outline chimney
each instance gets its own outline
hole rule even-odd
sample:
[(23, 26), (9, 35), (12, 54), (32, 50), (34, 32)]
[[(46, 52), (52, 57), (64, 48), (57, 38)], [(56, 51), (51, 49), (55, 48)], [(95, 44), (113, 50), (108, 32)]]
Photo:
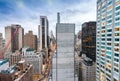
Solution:
[(60, 13), (58, 11), (57, 16), (57, 23), (60, 23)]

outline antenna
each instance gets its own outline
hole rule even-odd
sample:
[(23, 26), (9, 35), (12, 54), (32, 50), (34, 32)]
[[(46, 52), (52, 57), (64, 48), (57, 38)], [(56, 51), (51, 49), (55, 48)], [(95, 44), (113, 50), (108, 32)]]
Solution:
[(57, 16), (57, 23), (60, 23), (60, 13), (58, 11)]

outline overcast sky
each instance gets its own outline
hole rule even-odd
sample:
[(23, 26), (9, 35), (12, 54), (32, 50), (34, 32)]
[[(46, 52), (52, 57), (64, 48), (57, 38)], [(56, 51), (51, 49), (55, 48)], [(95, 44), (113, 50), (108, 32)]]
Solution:
[(33, 33), (37, 35), (38, 33), (38, 26), (40, 23), (40, 16), (47, 16), (47, 17), (49, 21), (49, 28), (50, 32), (52, 29), (54, 33), (55, 31), (55, 27), (57, 20), (57, 12), (60, 12), (61, 16), (61, 22), (70, 23), (75, 23), (76, 27), (76, 34), (80, 29), (81, 31), (81, 24), (85, 22), (91, 21), (95, 21), (96, 19), (96, 0), (0, 0), (0, 32), (4, 34), (5, 29), (4, 31), (5, 26), (7, 26), (13, 24), (19, 24), (24, 28), (25, 32), (25, 33), (29, 31), (27, 30), (33, 30)]

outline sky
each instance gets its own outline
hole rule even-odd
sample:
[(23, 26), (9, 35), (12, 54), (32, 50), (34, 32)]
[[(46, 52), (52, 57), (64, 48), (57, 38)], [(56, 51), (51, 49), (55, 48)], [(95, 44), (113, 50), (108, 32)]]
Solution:
[(55, 30), (57, 19), (57, 12), (60, 12), (61, 19), (61, 23), (75, 23), (76, 27), (76, 34), (80, 29), (81, 31), (81, 25), (85, 22), (92, 21), (96, 21), (96, 0), (0, 0), (0, 33), (3, 33), (3, 36), (4, 38), (5, 26), (8, 26), (12, 24), (20, 24), (24, 29), (24, 30), (26, 34), (29, 30), (33, 30), (33, 33), (37, 35), (38, 33), (38, 25), (40, 25), (40, 16), (47, 16), (49, 23), (49, 31), (51, 31), (52, 30), (55, 35)]

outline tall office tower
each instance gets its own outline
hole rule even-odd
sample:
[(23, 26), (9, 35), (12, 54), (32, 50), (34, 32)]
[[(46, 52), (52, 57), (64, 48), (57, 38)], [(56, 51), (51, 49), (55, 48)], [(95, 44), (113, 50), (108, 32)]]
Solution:
[(40, 16), (40, 24), (38, 28), (38, 32), (39, 40), (39, 48), (37, 49), (41, 50), (45, 48), (48, 48), (49, 44), (49, 36), (48, 38), (49, 33), (48, 20), (46, 16)]
[(2, 33), (0, 33), (0, 55), (2, 52), (3, 48), (2, 44), (3, 36), (2, 38)]
[(94, 61), (96, 60), (96, 22), (86, 22), (82, 24), (82, 53), (85, 54), (86, 54), (86, 56), (90, 58)]
[(96, 60), (96, 65), (97, 63), (96, 68), (97, 66), (96, 71), (96, 81), (120, 81), (120, 1), (118, 0), (97, 0), (97, 33), (96, 37), (97, 35), (96, 48), (97, 46), (96, 52), (97, 50), (96, 55), (97, 59)]
[(34, 32), (30, 31), (24, 35), (24, 46), (27, 46), (34, 49), (35, 50), (37, 50), (37, 35), (33, 35), (33, 33)]
[(24, 29), (20, 26), (22, 25), (13, 25), (5, 27), (5, 35), (6, 45), (5, 46), (9, 48), (7, 50), (14, 52), (17, 50), (19, 50), (23, 47), (24, 43), (23, 39), (24, 41), (23, 36), (24, 38)]
[(74, 59), (75, 61), (74, 56), (74, 43), (75, 39), (74, 41), (75, 35), (75, 24), (67, 23), (57, 23), (56, 26), (56, 33), (57, 43), (57, 47), (56, 51), (57, 51), (56, 68), (56, 79), (55, 77), (53, 81), (75, 81), (75, 74), (74, 70), (75, 72)]

